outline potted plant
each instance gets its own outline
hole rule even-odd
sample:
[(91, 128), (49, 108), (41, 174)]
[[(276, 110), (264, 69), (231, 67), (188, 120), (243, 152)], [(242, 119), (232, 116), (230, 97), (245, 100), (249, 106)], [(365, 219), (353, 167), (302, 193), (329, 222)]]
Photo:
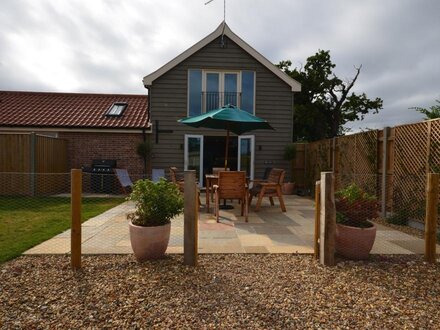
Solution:
[(375, 224), (369, 221), (377, 216), (378, 208), (377, 198), (365, 192), (354, 183), (336, 193), (336, 209), (337, 213), (336, 220), (336, 234), (335, 245), (337, 253), (345, 257), (352, 259), (367, 259), (375, 241), (376, 233), (376, 228)]
[(171, 225), (171, 219), (182, 212), (184, 204), (182, 195), (176, 185), (161, 178), (159, 182), (155, 183), (150, 180), (138, 180), (133, 186), (133, 191), (127, 199), (131, 201), (135, 202), (135, 212), (128, 214), (130, 239), (132, 248), (136, 258), (139, 262), (160, 258), (164, 256), (169, 241)]
[[(296, 155), (296, 147), (294, 143), (290, 143), (285, 146), (284, 153), (284, 159), (290, 161), (292, 164), (292, 179), (293, 177), (293, 160), (295, 159)], [(289, 195), (293, 194), (295, 186), (294, 182), (288, 182), (283, 184), (282, 189), (283, 194)]]

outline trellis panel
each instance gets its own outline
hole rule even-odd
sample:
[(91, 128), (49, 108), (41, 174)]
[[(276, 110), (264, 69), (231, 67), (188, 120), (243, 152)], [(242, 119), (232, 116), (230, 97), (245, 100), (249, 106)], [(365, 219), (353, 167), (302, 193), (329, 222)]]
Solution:
[(411, 215), (412, 219), (423, 222), (425, 194), (426, 174), (429, 169), (429, 164), (428, 160), (430, 147), (430, 141), (429, 132), (431, 123), (426, 121), (420, 123), (400, 126), (396, 127), (395, 135), (394, 166), (393, 203), (393, 212), (403, 212)]

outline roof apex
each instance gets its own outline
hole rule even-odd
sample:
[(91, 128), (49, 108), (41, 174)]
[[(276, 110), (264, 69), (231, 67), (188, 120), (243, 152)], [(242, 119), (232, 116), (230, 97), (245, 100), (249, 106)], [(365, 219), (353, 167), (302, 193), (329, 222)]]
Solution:
[(297, 92), (301, 91), (301, 84), (286, 74), (243, 40), (231, 30), (225, 21), (222, 21), (220, 25), (210, 34), (161, 67), (143, 78), (144, 87), (151, 86), (154, 80), (155, 80), (204, 47), (221, 35), (225, 35), (237, 44), (244, 50), (259, 62), (291, 87), (292, 92)]

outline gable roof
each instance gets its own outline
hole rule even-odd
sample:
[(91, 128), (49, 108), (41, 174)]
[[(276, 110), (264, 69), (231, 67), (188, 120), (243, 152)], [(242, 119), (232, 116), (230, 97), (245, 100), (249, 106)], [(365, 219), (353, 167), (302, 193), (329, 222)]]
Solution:
[[(74, 128), (140, 129), (149, 127), (148, 116), (148, 97), (144, 95), (100, 94), (67, 93), (31, 92), (9, 91), (0, 91), (0, 127), (43, 127)], [(128, 105), (120, 117), (106, 115), (112, 104), (119, 102), (124, 102)]]
[(194, 45), (160, 68), (152, 73), (144, 77), (143, 80), (144, 86), (150, 86), (153, 82), (155, 80), (180, 63), (210, 43), (223, 34), (228, 37), (254, 58), (291, 87), (292, 92), (297, 92), (301, 91), (301, 84), (286, 74), (282, 71), (234, 33), (232, 31), (227, 24), (223, 21), (216, 30)]

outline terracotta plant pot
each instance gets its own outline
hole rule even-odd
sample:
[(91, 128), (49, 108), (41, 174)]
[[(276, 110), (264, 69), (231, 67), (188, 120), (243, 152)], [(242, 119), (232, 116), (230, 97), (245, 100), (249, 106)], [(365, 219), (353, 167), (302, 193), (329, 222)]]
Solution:
[(282, 193), (285, 195), (292, 195), (294, 192), (295, 184), (290, 182), (286, 183), (284, 183), (282, 187)]
[(169, 242), (171, 223), (162, 226), (146, 227), (133, 225), (131, 221), (129, 223), (129, 229), (131, 245), (136, 259), (140, 262), (151, 260), (159, 259), (163, 257), (167, 248)]
[(351, 259), (358, 260), (367, 259), (372, 248), (375, 240), (376, 234), (376, 227), (373, 223), (371, 228), (360, 228), (338, 224), (336, 226), (336, 233), (335, 242), (336, 252), (342, 256)]

